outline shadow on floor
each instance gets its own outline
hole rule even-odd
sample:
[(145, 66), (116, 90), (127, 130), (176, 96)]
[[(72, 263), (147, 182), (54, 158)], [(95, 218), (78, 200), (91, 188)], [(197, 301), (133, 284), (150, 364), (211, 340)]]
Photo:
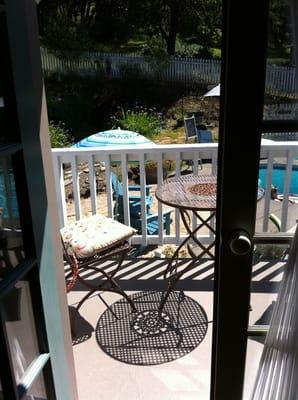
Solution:
[[(72, 344), (75, 345), (83, 342), (91, 338), (92, 334), (94, 330), (93, 326), (84, 318), (79, 314), (81, 313), (76, 313), (76, 311), (75, 307), (71, 306), (69, 306), (69, 310), (70, 320), (74, 322), (72, 322)], [(75, 316), (74, 320), (73, 320), (74, 314)]]
[[(274, 301), (272, 301), (272, 302), (267, 308), (261, 316), (257, 321), (255, 321), (254, 325), (265, 325), (269, 326), (270, 324), (271, 319), (274, 307), (276, 302)], [(265, 342), (266, 336), (251, 336), (250, 339), (258, 342), (259, 343), (264, 344)]]

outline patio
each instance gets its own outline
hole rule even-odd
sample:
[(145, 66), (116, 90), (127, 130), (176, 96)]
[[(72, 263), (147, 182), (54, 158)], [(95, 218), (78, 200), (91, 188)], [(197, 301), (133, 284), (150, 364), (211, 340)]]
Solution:
[[(208, 324), (207, 334), (204, 339), (192, 352), (174, 361), (158, 365), (148, 366), (131, 365), (117, 361), (101, 350), (96, 340), (95, 328), (99, 318), (106, 309), (102, 301), (95, 295), (80, 309), (80, 317), (77, 321), (78, 337), (73, 346), (80, 400), (96, 400), (98, 392), (103, 399), (127, 399), (131, 398), (147, 400), (160, 399), (182, 400), (187, 399), (209, 399), (209, 390), (211, 355), (212, 323)], [(270, 314), (270, 307), (275, 298), (282, 271), (283, 263), (276, 261), (271, 262), (260, 262), (254, 266), (253, 271), (250, 324), (268, 324), (268, 314)], [(166, 260), (149, 259), (125, 260), (120, 278), (121, 285), (131, 294), (141, 290), (159, 290), (162, 286), (161, 272), (164, 268)], [(196, 300), (204, 309), (208, 317), (208, 321), (212, 321), (213, 293), (213, 263), (205, 260), (200, 262), (181, 283), (180, 287), (187, 288), (185, 294)], [(248, 399), (254, 380), (262, 348), (262, 338), (249, 338), (248, 343), (244, 399)], [(80, 287), (76, 287), (68, 296), (69, 305), (74, 306), (84, 294)], [(118, 295), (103, 293), (103, 299), (110, 305), (119, 299)], [(114, 388), (116, 376), (117, 378), (117, 398)], [(232, 328), (231, 335), (238, 334)], [(89, 279), (97, 279), (92, 274)], [(188, 260), (180, 260), (182, 264)], [(108, 261), (105, 268), (109, 268)]]

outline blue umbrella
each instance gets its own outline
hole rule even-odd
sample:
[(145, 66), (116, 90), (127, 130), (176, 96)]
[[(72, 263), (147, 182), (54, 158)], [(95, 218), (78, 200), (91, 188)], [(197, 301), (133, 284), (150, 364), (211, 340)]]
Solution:
[(156, 144), (142, 135), (136, 132), (126, 130), (122, 130), (119, 128), (117, 129), (109, 130), (96, 133), (74, 144), (73, 147), (81, 148), (82, 147), (99, 147), (112, 146), (116, 147), (125, 146), (133, 146), (131, 147), (140, 146), (148, 146), (152, 147)]

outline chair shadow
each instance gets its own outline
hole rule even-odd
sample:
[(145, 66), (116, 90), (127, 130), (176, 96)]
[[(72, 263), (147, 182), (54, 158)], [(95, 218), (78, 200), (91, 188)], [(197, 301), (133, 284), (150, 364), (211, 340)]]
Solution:
[[(261, 316), (257, 321), (255, 321), (254, 325), (270, 325), (272, 315), (275, 304), (275, 301), (272, 301), (272, 302), (267, 308)], [(259, 343), (264, 344), (265, 342), (266, 336), (250, 336), (249, 338)]]
[(84, 318), (83, 318), (79, 312), (76, 312), (76, 308), (73, 306), (69, 306), (69, 309), (70, 321), (72, 321), (72, 316), (76, 313), (74, 320), (73, 326), (71, 326), (72, 340), (72, 344), (75, 345), (82, 343), (91, 338), (92, 334), (94, 330), (93, 326)]

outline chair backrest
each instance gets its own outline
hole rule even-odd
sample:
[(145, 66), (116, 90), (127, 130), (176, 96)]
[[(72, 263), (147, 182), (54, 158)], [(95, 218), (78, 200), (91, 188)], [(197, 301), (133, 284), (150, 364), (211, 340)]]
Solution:
[(192, 117), (186, 118), (184, 118), (185, 136), (186, 141), (187, 143), (190, 138), (195, 138), (197, 141), (197, 131), (196, 127), (195, 118), (193, 115)]
[(123, 188), (122, 184), (119, 180), (116, 174), (115, 173), (111, 173), (112, 187), (114, 192), (116, 196), (123, 196)]
[(213, 142), (212, 137), (212, 132), (209, 130), (198, 130), (198, 142), (201, 143), (211, 143)]

